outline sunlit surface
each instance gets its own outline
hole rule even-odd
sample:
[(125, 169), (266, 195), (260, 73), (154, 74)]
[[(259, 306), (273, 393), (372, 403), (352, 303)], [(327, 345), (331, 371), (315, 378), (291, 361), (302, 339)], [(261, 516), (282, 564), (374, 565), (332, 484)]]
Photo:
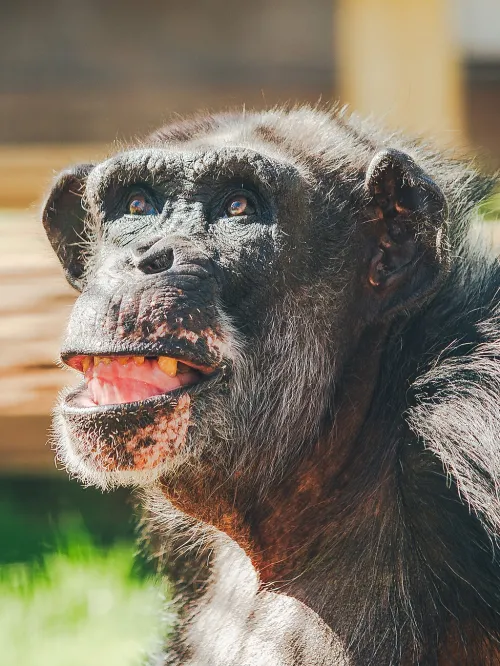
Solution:
[(14, 666), (83, 666), (103, 664), (107, 666), (130, 666), (140, 664), (143, 655), (155, 645), (159, 632), (160, 597), (152, 582), (146, 582), (131, 574), (134, 550), (131, 546), (114, 546), (107, 552), (79, 544), (63, 552), (47, 556), (43, 568), (26, 565), (9, 565), (0, 568), (0, 627), (1, 663)]

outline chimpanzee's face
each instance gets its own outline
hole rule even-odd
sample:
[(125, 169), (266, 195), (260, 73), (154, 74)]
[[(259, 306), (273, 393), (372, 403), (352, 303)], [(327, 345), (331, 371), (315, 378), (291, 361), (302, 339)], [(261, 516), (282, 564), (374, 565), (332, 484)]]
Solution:
[[(85, 276), (78, 284), (82, 291), (73, 309), (62, 351), (62, 361), (82, 374), (81, 385), (61, 398), (57, 418), (63, 458), (72, 470), (101, 484), (146, 482), (182, 463), (213, 453), (228, 462), (237, 451), (227, 452), (231, 440), (252, 439), (252, 431), (275, 432), (269, 422), (274, 418), (301, 439), (307, 417), (288, 413), (299, 402), (289, 397), (326, 383), (320, 365), (328, 362), (328, 354), (311, 362), (314, 351), (294, 361), (298, 373), (289, 364), (288, 353), (304, 340), (303, 327), (315, 327), (314, 303), (304, 289), (319, 257), (309, 237), (312, 219), (306, 182), (297, 169), (251, 150), (208, 148), (192, 152), (149, 149), (130, 151), (92, 168), (86, 179), (84, 202), (87, 214), (84, 248), (79, 260), (85, 265)], [(305, 312), (289, 310), (294, 300), (306, 306)], [(280, 403), (287, 396), (288, 410)]]
[[(258, 141), (232, 140), (225, 134), (217, 138), (130, 150), (96, 166), (86, 164), (59, 176), (44, 210), (44, 227), (71, 283), (81, 292), (72, 312), (62, 351), (63, 362), (83, 375), (79, 387), (62, 395), (56, 413), (60, 457), (74, 474), (101, 486), (148, 483), (185, 465), (211, 465), (242, 478), (258, 465), (263, 485), (285, 471), (305, 446), (315, 442), (334, 412), (332, 397), (345, 360), (354, 350), (367, 323), (429, 290), (440, 267), (436, 234), (444, 205), (440, 191), (409, 157), (396, 151), (381, 151), (367, 167), (330, 174), (317, 157), (318, 170), (305, 159), (299, 160)], [(418, 239), (411, 225), (418, 219)]]

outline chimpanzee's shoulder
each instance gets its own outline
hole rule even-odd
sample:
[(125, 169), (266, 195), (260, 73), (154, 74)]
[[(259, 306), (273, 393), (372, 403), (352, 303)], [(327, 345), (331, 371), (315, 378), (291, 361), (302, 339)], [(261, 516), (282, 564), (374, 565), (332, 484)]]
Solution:
[(497, 490), (500, 483), (500, 262), (484, 253), (472, 252), (456, 262), (441, 290), (434, 299), (413, 321), (413, 325), (402, 333), (402, 342), (406, 349), (407, 367), (412, 367), (412, 373), (407, 383), (407, 405), (406, 418), (412, 432), (426, 449), (437, 456), (456, 485), (462, 499), (495, 535), (500, 534), (500, 501)]

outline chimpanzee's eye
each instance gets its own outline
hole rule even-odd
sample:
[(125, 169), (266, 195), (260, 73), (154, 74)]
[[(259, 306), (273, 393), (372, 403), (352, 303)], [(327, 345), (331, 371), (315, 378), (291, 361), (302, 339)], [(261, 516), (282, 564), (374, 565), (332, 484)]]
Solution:
[(129, 200), (127, 207), (128, 213), (132, 215), (152, 215), (157, 214), (157, 210), (148, 200), (143, 194), (134, 194)]
[(250, 215), (255, 213), (255, 208), (250, 200), (246, 196), (242, 195), (234, 195), (229, 198), (226, 204), (225, 209), (225, 213), (229, 216), (233, 217), (245, 215)]

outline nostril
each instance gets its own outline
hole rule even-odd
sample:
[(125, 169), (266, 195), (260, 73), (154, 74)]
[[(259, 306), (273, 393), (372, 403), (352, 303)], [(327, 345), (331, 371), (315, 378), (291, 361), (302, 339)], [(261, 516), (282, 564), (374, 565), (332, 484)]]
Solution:
[(137, 261), (137, 268), (146, 274), (151, 274), (163, 272), (169, 270), (172, 266), (174, 262), (174, 253), (172, 248), (153, 248), (141, 257), (139, 261)]

